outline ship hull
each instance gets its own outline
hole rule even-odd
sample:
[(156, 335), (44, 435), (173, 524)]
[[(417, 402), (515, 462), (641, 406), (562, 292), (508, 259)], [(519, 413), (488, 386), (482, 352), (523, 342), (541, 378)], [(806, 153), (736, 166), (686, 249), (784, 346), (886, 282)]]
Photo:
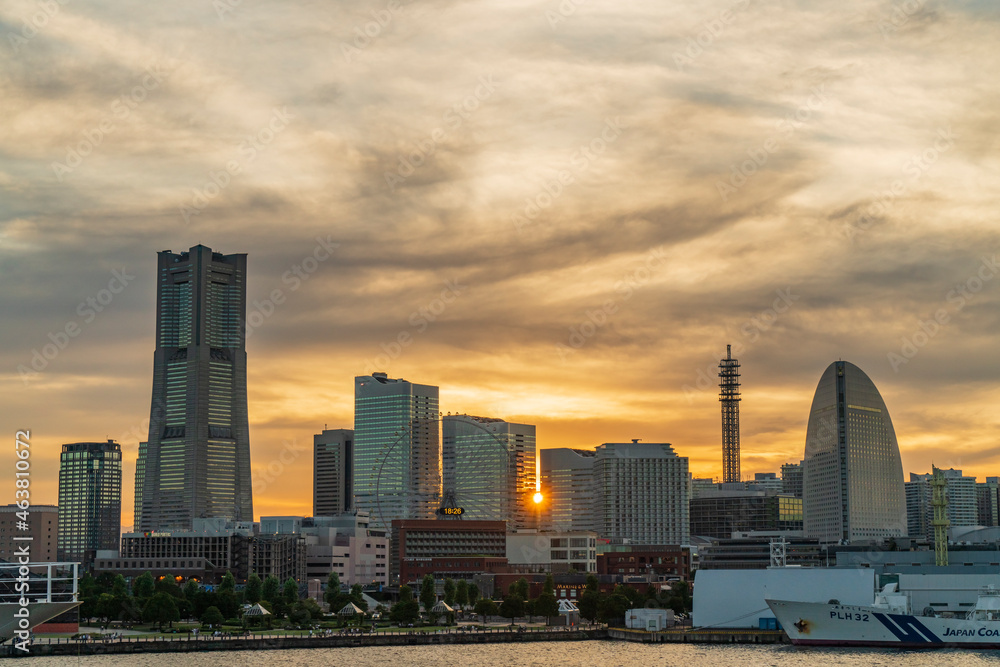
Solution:
[(891, 613), (882, 608), (848, 605), (768, 600), (770, 608), (793, 644), (815, 646), (853, 646), (907, 648), (1000, 648), (1000, 621), (977, 621), (955, 618), (928, 617)]

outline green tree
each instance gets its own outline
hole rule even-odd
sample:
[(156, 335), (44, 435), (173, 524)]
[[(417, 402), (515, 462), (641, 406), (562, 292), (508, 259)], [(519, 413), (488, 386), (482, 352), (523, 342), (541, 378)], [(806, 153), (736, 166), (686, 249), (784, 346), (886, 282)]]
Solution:
[(131, 596), (127, 596), (122, 600), (121, 607), (119, 614), (119, 619), (129, 627), (142, 620), (142, 615), (143, 607), (135, 597)]
[(643, 594), (634, 589), (634, 588), (622, 585), (617, 585), (614, 590), (613, 594), (622, 596), (626, 598), (630, 608), (642, 607), (645, 600)]
[(95, 608), (97, 618), (102, 619), (102, 623), (107, 623), (111, 620), (117, 618), (121, 608), (121, 601), (109, 593), (103, 593), (98, 596)]
[(354, 584), (351, 588), (349, 596), (349, 601), (363, 610), (361, 611), (368, 612), (368, 604), (364, 598), (363, 589), (362, 584)]
[(246, 603), (255, 604), (261, 600), (263, 584), (259, 576), (255, 573), (251, 573), (248, 578), (244, 593), (244, 599)]
[(455, 604), (463, 608), (469, 604), (468, 592), (469, 593), (467, 580), (462, 579), (457, 582), (454, 599)]
[(326, 589), (324, 593), (324, 599), (329, 606), (330, 612), (334, 613), (344, 606), (343, 604), (336, 606), (342, 593), (341, 588), (341, 584), (339, 576), (336, 572), (330, 572), (327, 582)]
[(130, 594), (125, 578), (121, 574), (117, 574), (114, 579), (111, 592), (111, 595), (118, 599), (122, 599), (126, 597)]
[(177, 584), (174, 576), (170, 574), (166, 574), (155, 581), (154, 586), (155, 593), (164, 592), (176, 598), (184, 597), (180, 588)]
[(147, 600), (153, 596), (155, 592), (155, 582), (151, 573), (147, 571), (135, 579), (132, 586), (132, 592), (134, 597), (142, 601)]
[(292, 605), (299, 599), (299, 587), (294, 578), (289, 577), (284, 584), (283, 589), (283, 594), (282, 596), (287, 604)]
[(179, 613), (174, 596), (164, 592), (159, 592), (152, 596), (146, 604), (143, 610), (143, 620), (152, 623), (156, 623), (161, 631), (164, 623), (171, 623), (180, 619)]
[(281, 585), (279, 580), (274, 575), (270, 575), (264, 579), (262, 594), (263, 599), (271, 602), (275, 602), (279, 596)]
[(412, 589), (408, 586), (404, 585), (400, 587), (399, 601), (393, 605), (390, 611), (390, 619), (392, 622), (405, 625), (416, 621), (419, 617), (419, 603), (413, 597)]
[(443, 588), (443, 601), (449, 606), (453, 607), (456, 603), (456, 584), (454, 580), (446, 577)]
[(437, 599), (435, 588), (435, 581), (433, 575), (427, 574), (422, 579), (419, 599), (425, 610), (425, 612), (429, 614)]
[(551, 619), (559, 614), (559, 605), (554, 593), (543, 591), (534, 602), (534, 614), (544, 616), (548, 625), (551, 621)]
[(631, 607), (629, 600), (625, 595), (616, 592), (610, 595), (602, 597), (598, 605), (598, 619), (605, 623), (617, 625), (623, 625), (626, 611)]
[(529, 599), (529, 583), (525, 577), (520, 577), (513, 585), (513, 594), (521, 598), (522, 602)]
[(228, 592), (235, 592), (235, 578), (228, 569), (221, 582), (218, 590), (223, 593)]
[(185, 597), (192, 605), (196, 605), (198, 596), (201, 590), (200, 584), (195, 579), (190, 579), (184, 584), (183, 591)]
[(499, 614), (499, 609), (495, 602), (489, 598), (480, 598), (475, 603), (473, 612), (483, 617), (483, 622), (485, 625), (488, 616), (495, 616)]
[(592, 591), (599, 594), (599, 580), (597, 576), (593, 574), (590, 574), (586, 577), (585, 590)]
[(554, 595), (555, 591), (555, 584), (553, 575), (550, 571), (546, 577), (543, 586), (543, 593), (549, 593)]
[(319, 618), (323, 613), (316, 602), (310, 598), (305, 598), (294, 603), (289, 612), (289, 620), (297, 624), (302, 625), (307, 623), (314, 618)]
[(600, 602), (602, 597), (600, 593), (595, 590), (585, 589), (579, 600), (578, 605), (581, 616), (592, 623), (598, 619), (598, 613)]
[(525, 611), (525, 603), (523, 599), (517, 595), (509, 595), (503, 599), (499, 609), (499, 615), (511, 619), (511, 625), (513, 625), (515, 619), (524, 615)]
[(201, 614), (200, 620), (202, 624), (209, 627), (213, 627), (221, 625), (225, 619), (218, 607), (210, 606)]
[(468, 585), (468, 603), (474, 607), (478, 600), (480, 596), (480, 591), (476, 583), (473, 582)]

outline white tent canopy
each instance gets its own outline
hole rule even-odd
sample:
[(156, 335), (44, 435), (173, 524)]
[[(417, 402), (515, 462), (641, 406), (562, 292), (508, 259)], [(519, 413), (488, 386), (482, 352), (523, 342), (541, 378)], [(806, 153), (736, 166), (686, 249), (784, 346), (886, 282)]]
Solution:
[(443, 601), (440, 601), (432, 607), (431, 612), (433, 614), (444, 614), (448, 613), (453, 612), (453, 608), (448, 605)]
[(350, 602), (337, 612), (338, 615), (343, 616), (353, 616), (365, 613), (361, 609), (352, 602)]
[(269, 615), (272, 613), (268, 611), (258, 603), (252, 606), (244, 612), (244, 616), (260, 616)]

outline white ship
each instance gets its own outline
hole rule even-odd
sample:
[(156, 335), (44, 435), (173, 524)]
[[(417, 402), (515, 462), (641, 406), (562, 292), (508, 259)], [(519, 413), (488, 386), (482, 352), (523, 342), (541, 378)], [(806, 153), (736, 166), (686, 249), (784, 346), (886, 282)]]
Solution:
[(871, 606), (841, 605), (832, 600), (829, 604), (775, 600), (765, 600), (793, 644), (804, 645), (896, 647), (904, 648), (1000, 648), (1000, 591), (991, 587), (981, 591), (974, 609), (966, 615), (938, 616), (929, 608), (920, 617), (910, 612), (909, 597), (899, 593), (896, 584), (888, 584), (877, 594)]

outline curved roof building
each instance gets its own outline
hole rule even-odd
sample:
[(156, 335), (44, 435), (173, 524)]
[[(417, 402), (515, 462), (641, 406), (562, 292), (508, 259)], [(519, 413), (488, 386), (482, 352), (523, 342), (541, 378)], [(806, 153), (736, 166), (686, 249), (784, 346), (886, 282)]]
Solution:
[(812, 404), (807, 429), (803, 485), (804, 529), (806, 536), (829, 542), (853, 542), (874, 541), (906, 534), (906, 511), (903, 473), (898, 445), (888, 410), (877, 388), (862, 370), (849, 362), (836, 361), (827, 368), (819, 381)]

